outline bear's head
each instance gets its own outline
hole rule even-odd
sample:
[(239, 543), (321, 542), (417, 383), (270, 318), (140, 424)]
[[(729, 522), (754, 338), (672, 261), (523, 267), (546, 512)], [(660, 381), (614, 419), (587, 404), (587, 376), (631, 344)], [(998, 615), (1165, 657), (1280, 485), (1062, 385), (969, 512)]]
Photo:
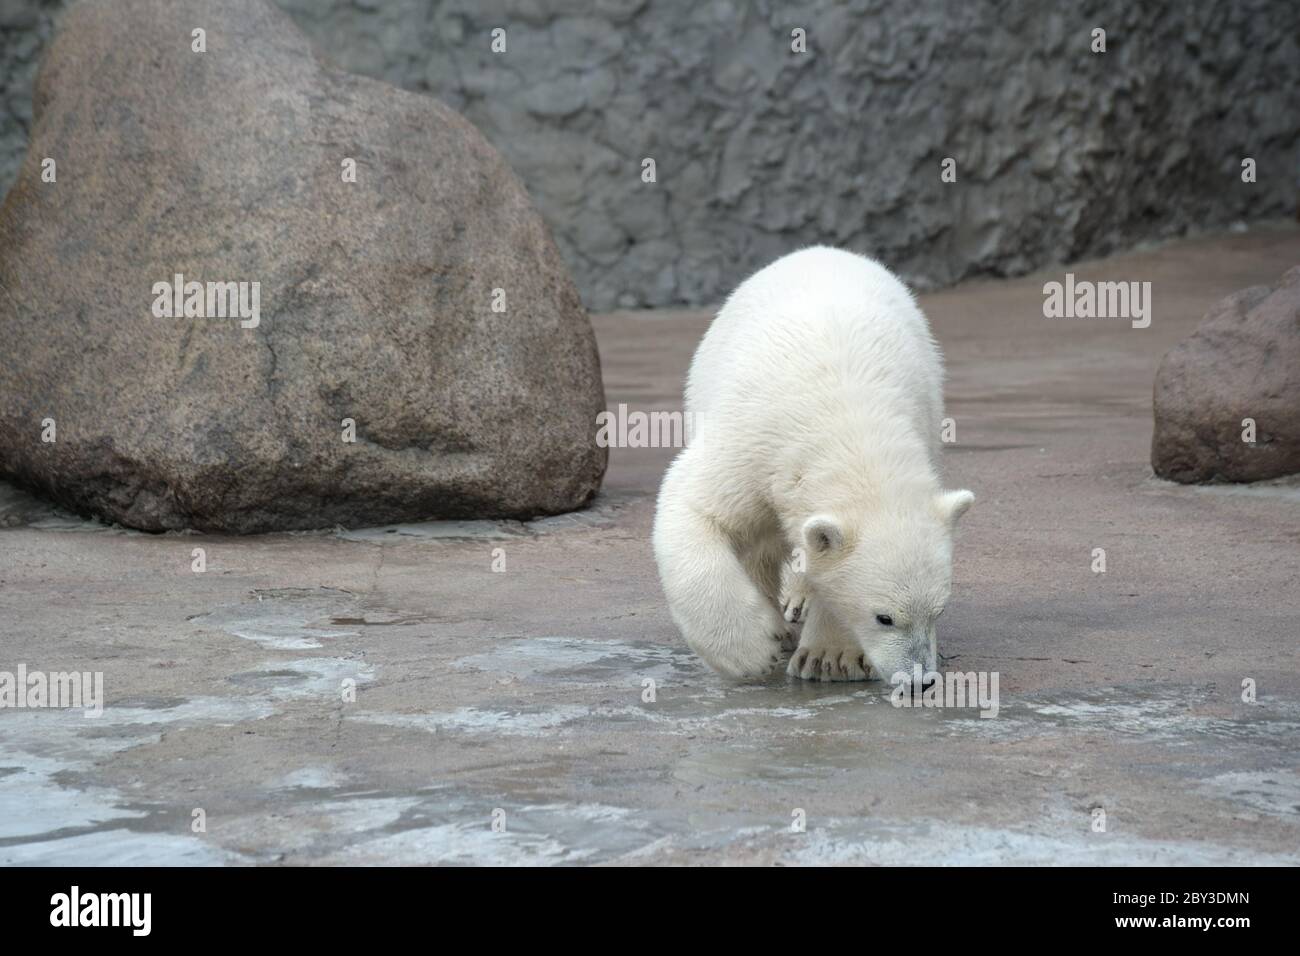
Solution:
[(972, 492), (927, 490), (873, 503), (850, 514), (813, 514), (802, 526), (807, 556), (807, 576), (812, 588), (812, 599), (829, 612), (858, 643), (878, 678), (891, 680), (898, 671), (911, 675), (918, 664), (923, 673), (937, 670), (936, 623), (950, 596), (952, 539), (956, 522), (975, 500)]

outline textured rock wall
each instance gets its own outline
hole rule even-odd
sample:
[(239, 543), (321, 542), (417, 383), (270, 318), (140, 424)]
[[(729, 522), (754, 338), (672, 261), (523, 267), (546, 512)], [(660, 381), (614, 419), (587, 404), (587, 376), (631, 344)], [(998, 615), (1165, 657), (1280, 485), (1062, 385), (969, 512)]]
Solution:
[[(1027, 0), (815, 0), (794, 4), (724, 0), (278, 0), (327, 55), (347, 69), (437, 95), (475, 123), (517, 169), (551, 227), (589, 307), (714, 302), (753, 268), (803, 243), (826, 242), (874, 254), (922, 287), (945, 284), (974, 273), (1013, 274), (1195, 229), (1293, 212), (1300, 133), (1300, 5), (1291, 0), (1089, 0), (1074, 5)], [(0, 79), (5, 83), (0, 138), (0, 186), (7, 187), (20, 160), (30, 114), (30, 77), (58, 1), (0, 0)], [(1090, 52), (1092, 28), (1107, 30), (1107, 54)], [(1258, 182), (1241, 182), (1242, 157), (1257, 161)], [(957, 183), (940, 182), (943, 158), (956, 160)], [(506, 53), (489, 50), (494, 27), (506, 28)], [(806, 30), (808, 53), (791, 52), (793, 28)], [(655, 158), (658, 182), (642, 183), (641, 161)]]

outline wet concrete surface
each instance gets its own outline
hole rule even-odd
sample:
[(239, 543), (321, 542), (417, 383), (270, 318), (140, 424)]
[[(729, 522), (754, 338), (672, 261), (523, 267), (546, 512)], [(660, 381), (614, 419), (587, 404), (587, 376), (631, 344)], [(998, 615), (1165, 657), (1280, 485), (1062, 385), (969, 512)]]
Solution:
[[(710, 672), (679, 642), (661, 598), (648, 540), (657, 483), (673, 449), (614, 449), (604, 494), (590, 511), (536, 522), (454, 522), (248, 538), (127, 532), (59, 513), (8, 487), (0, 492), (0, 670), (103, 671), (106, 703), (101, 717), (57, 709), (0, 710), (0, 862), (215, 864), (633, 863), (890, 864), (1255, 864), (1300, 862), (1300, 483), (1189, 489), (1154, 480), (1148, 463), (1154, 366), (1221, 294), (1275, 278), (1300, 259), (1300, 230), (1283, 225), (1178, 243), (1070, 268), (1078, 278), (1152, 280), (1155, 312), (1148, 330), (1120, 321), (1043, 319), (1041, 286), (1064, 268), (1017, 280), (972, 283), (921, 299), (947, 355), (957, 442), (947, 448), (948, 483), (977, 491), (957, 544), (954, 595), (939, 632), (947, 669), (999, 673), (998, 716), (967, 708), (894, 708), (886, 684), (808, 684), (781, 676), (759, 685), (730, 684)], [(660, 311), (596, 316), (609, 404), (645, 410), (678, 408), (683, 374), (709, 315)], [(192, 548), (206, 549), (207, 571), (191, 571)], [(1093, 548), (1105, 548), (1107, 571), (1093, 573)]]

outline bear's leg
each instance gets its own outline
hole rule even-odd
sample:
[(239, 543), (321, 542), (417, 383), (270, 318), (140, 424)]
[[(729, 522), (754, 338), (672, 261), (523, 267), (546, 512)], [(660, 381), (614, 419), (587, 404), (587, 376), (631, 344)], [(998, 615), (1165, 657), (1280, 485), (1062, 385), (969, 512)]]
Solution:
[(795, 571), (793, 559), (783, 562), (778, 603), (785, 620), (793, 626), (802, 624), (806, 619), (810, 606), (811, 591), (807, 584), (806, 575), (802, 572)]
[(839, 623), (817, 602), (810, 602), (799, 645), (790, 660), (787, 669), (787, 675), (809, 680), (834, 681), (861, 681), (870, 679), (870, 668), (863, 651)]
[(717, 671), (737, 679), (767, 676), (778, 663), (787, 627), (771, 598), (753, 580), (734, 549), (732, 538), (713, 516), (700, 511), (706, 498), (696, 497), (685, 458), (695, 449), (688, 449), (668, 471), (659, 500), (654, 529), (654, 543), (661, 579), (671, 614), (690, 647)]
[[(786, 561), (788, 550), (781, 536), (779, 525), (773, 521), (771, 528), (759, 538), (758, 542), (742, 551), (741, 560), (747, 574), (769, 601), (783, 611), (783, 601)], [(786, 652), (793, 651), (798, 643), (798, 633), (794, 623), (799, 619), (793, 619), (787, 614), (784, 618), (786, 622), (780, 642), (781, 649)]]

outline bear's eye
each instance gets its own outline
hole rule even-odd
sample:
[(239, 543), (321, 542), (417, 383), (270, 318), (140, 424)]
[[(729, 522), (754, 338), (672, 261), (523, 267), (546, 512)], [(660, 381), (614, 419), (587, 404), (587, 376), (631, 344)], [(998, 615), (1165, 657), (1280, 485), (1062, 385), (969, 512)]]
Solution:
[(894, 622), (890, 615), (876, 615), (877, 622), (883, 626), (888, 627), (892, 627)]

